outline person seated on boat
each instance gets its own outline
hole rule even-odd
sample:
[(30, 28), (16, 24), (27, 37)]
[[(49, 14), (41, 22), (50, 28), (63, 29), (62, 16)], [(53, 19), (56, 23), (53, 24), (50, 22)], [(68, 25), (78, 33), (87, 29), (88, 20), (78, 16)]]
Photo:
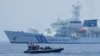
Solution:
[(44, 48), (42, 47), (39, 48), (42, 50), (44, 50)]
[(48, 49), (46, 45), (45, 47), (45, 50)]
[(51, 49), (51, 47), (49, 46), (45, 46), (45, 51), (47, 49)]
[(41, 47), (38, 45), (34, 46), (36, 47), (36, 51), (37, 50)]
[(53, 49), (49, 46), (47, 46), (47, 49)]
[(39, 45), (36, 45), (36, 47), (33, 43), (31, 47), (33, 48), (30, 50), (38, 50), (40, 48)]
[(32, 50), (37, 50), (39, 48), (37, 46), (33, 45), (32, 46)]

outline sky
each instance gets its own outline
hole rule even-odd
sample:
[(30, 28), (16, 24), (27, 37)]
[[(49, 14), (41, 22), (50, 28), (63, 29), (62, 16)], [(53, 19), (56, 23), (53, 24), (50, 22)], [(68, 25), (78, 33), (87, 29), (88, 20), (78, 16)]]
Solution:
[[(44, 31), (48, 28), (50, 28), (50, 24), (54, 22), (58, 19), (58, 14), (59, 16), (59, 18), (63, 20), (64, 20), (68, 19), (72, 17), (72, 4), (76, 4), (78, 2), (76, 1), (80, 1), (81, 8), (80, 13), (80, 20), (91, 19), (100, 19), (100, 5), (99, 7), (100, 3), (100, 0), (4, 0), (0, 0), (0, 41), (8, 41), (8, 39), (4, 32), (5, 30), (14, 31), (26, 31), (32, 27), (36, 28), (36, 30), (37, 28), (39, 32), (43, 32)], [(100, 21), (97, 22), (99, 22), (98, 25), (99, 26)]]

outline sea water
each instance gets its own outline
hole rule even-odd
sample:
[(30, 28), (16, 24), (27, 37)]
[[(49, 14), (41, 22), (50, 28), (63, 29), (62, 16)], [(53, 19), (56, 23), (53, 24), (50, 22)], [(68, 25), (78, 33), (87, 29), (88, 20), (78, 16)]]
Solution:
[(27, 50), (27, 44), (17, 44), (5, 43), (1, 42), (0, 45), (0, 56), (100, 56), (100, 44), (38, 44), (43, 47), (48, 46), (50, 46), (54, 48), (58, 48), (61, 47), (65, 49), (61, 52), (59, 53), (48, 53), (34, 54), (27, 54), (23, 52), (26, 50)]

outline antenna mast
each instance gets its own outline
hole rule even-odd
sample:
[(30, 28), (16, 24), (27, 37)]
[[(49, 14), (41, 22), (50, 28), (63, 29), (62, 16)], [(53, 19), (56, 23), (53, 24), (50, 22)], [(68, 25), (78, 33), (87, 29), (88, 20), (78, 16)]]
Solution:
[(79, 0), (76, 5), (72, 5), (73, 8), (72, 13), (72, 20), (75, 21), (79, 21), (80, 11), (81, 4), (80, 6), (79, 4)]

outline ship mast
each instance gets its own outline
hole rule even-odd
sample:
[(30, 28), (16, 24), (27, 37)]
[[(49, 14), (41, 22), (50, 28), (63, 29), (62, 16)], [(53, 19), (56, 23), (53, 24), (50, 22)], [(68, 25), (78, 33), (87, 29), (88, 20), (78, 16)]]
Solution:
[(79, 4), (79, 0), (76, 5), (72, 5), (73, 8), (72, 13), (72, 20), (75, 21), (79, 21), (80, 11), (81, 4), (80, 6)]
[(58, 15), (58, 19), (57, 23), (59, 24), (60, 22), (59, 13)]

